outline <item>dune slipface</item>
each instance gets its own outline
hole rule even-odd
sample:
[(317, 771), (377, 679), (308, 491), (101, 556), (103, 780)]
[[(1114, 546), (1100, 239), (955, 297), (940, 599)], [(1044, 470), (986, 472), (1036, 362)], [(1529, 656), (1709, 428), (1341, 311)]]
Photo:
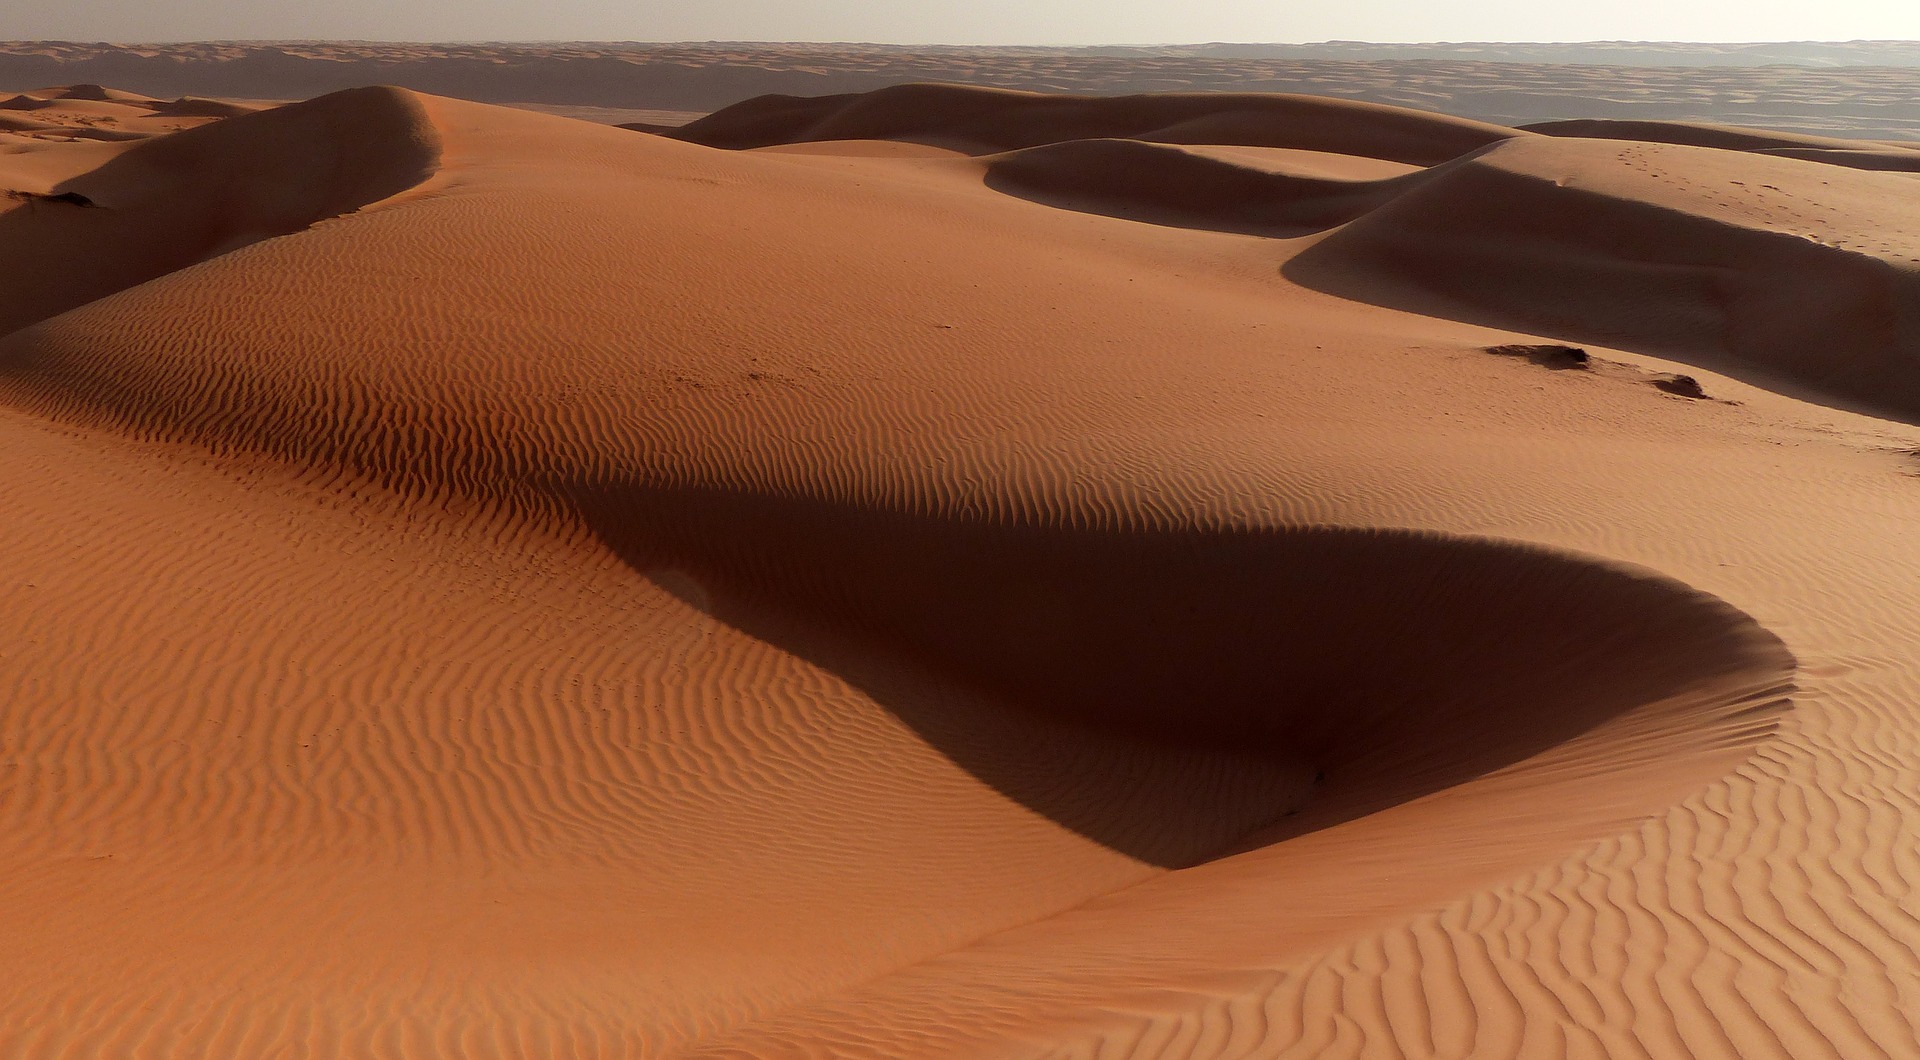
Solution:
[(258, 240), (297, 231), (408, 189), (424, 179), (437, 158), (432, 132), (410, 101), (396, 91), (370, 89), (337, 95), (317, 103), (291, 105), (248, 117), (238, 133), (222, 127), (189, 130), (133, 144), (97, 168), (50, 185), (40, 201), (0, 213), (0, 251), (17, 279), (7, 284), (0, 307), (0, 332), (10, 331), (94, 299)]
[[(1273, 838), (1328, 826), (1519, 762), (1649, 705), (1683, 700), (1708, 713), (1678, 727), (1731, 726), (1707, 742), (1735, 746), (1767, 730), (1792, 662), (1771, 638), (1742, 617), (1673, 586), (1513, 546), (1331, 528), (1242, 532), (1107, 530), (910, 516), (729, 492), (600, 489), (587, 504), (590, 520), (635, 567), (689, 572), (705, 588), (707, 610), (752, 630), (829, 630), (880, 658), (906, 660), (1007, 702), (1159, 746), (1207, 751), (1256, 763), (1290, 781), (1238, 808), (1207, 808), (1204, 815), (1253, 820)], [(1180, 866), (1214, 851), (1169, 849), (1165, 837), (1137, 835), (1155, 816), (1126, 803), (1125, 787), (1058, 808), (1046, 794), (1027, 799), (1032, 770), (994, 776), (991, 767), (975, 771), (1052, 818), (1153, 864)], [(956, 760), (1000, 758), (989, 748), (955, 750)], [(911, 719), (950, 736), (951, 719)]]
[(1502, 127), (1393, 106), (1308, 96), (1210, 93), (1083, 97), (938, 84), (913, 84), (848, 95), (814, 97), (768, 96), (751, 99), (666, 133), (692, 142), (736, 149), (806, 141), (868, 139), (921, 139), (1000, 150), (1073, 140), (1122, 137), (1144, 141), (1284, 147), (1345, 153), (1417, 164), (1433, 164), (1520, 133)]
[(1337, 232), (1289, 266), (1302, 281), (1357, 295), (1432, 307), (1451, 299), (1456, 313), (1483, 320), (1504, 319), (1582, 339), (1692, 354), (1710, 366), (1794, 383), (1817, 392), (1908, 416), (1920, 409), (1913, 326), (1920, 308), (1920, 264), (1903, 209), (1912, 180), (1904, 175), (1860, 172), (1805, 160), (1746, 156), (1696, 147), (1583, 140), (1519, 140), (1455, 164), (1411, 193)]
[[(853, 96), (754, 99), (670, 133), (725, 148), (864, 136), (1020, 148), (988, 160), (990, 185), (1052, 204), (1184, 227), (1280, 236), (1330, 232), (1325, 242), (1287, 263), (1291, 279), (1344, 296), (1493, 324), (1538, 329), (1580, 341), (1632, 345), (1904, 416), (1915, 415), (1913, 336), (1914, 219), (1901, 213), (1912, 186), (1904, 171), (1912, 151), (1864, 142), (1672, 122), (1571, 121), (1534, 126), (1543, 136), (1400, 109), (1293, 97), (1150, 96), (1086, 100), (928, 84)], [(1433, 166), (1430, 170), (1368, 182), (1307, 177), (1265, 170), (1247, 161), (1156, 145), (1195, 142), (1282, 146)], [(1022, 122), (1042, 120), (1057, 142), (1043, 144)]]
[[(0, 442), (9, 507), (0, 541), (0, 878), (6, 881), (0, 1041), (18, 1056), (1784, 1055), (1899, 1050), (1905, 1024), (1908, 781), (1919, 558), (1905, 541), (1919, 502), (1898, 462), (1920, 433), (1699, 375), (1703, 402), (1644, 385), (1663, 364), (1616, 347), (1547, 370), (1536, 337), (1382, 305), (1514, 322), (1544, 306), (1582, 328), (1854, 393), (1901, 394), (1903, 331), (1856, 335), (1848, 250), (1779, 251), (1790, 188), (1850, 217), (1901, 177), (1727, 151), (1539, 136), (1301, 98), (1071, 100), (934, 87), (827, 101), (764, 100), (707, 122), (714, 143), (820, 142), (807, 153), (745, 151), (381, 89), (231, 118), (120, 150), (57, 183), (102, 205), (34, 211), (30, 236), (99, 265), (100, 288), (9, 287), (19, 326), (0, 339)], [(1627, 265), (1655, 251), (1719, 256), (1653, 296)], [(1833, 332), (1828, 357), (1800, 355), (1781, 321), (1795, 307)], [(971, 155), (831, 142), (878, 135), (973, 145)], [(1777, 184), (1733, 205), (1683, 175)], [(1580, 295), (1538, 301), (1572, 274), (1598, 276)], [(1793, 269), (1816, 281), (1779, 305)]]
[(1209, 153), (1128, 139), (1073, 140), (988, 157), (989, 186), (1042, 201), (1130, 218), (1207, 229), (1269, 235), (1303, 235), (1348, 222), (1381, 205), (1427, 175), (1419, 171), (1398, 178), (1364, 181), (1302, 175), (1258, 165), (1256, 159)]

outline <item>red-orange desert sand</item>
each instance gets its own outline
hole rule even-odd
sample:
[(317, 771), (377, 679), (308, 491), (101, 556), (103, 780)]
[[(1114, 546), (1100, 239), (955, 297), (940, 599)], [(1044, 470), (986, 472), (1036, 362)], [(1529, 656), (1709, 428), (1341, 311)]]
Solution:
[(1675, 126), (1516, 130), (1380, 106), (1279, 96), (1090, 99), (926, 86), (821, 100), (762, 99), (663, 135), (380, 88), (251, 113), (94, 90), (32, 92), (0, 117), (0, 753), (0, 1057), (1909, 1057), (1920, 1055), (1920, 432), (1920, 176), (1825, 155), (1903, 150)]

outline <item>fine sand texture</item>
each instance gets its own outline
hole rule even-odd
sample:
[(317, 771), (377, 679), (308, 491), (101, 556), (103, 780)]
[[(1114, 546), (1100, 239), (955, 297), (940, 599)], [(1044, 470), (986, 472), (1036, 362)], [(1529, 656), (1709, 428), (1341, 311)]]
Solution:
[(260, 110), (83, 87), (26, 92), (0, 144), (0, 798), (0, 1052), (5, 1059), (219, 1057), (1907, 1057), (1920, 1055), (1920, 401), (1917, 176), (1847, 156), (1902, 148), (1673, 123), (1526, 130), (1372, 103), (1263, 94), (1106, 97), (915, 84), (856, 96), (759, 98), (685, 125), (629, 128), (376, 87)]

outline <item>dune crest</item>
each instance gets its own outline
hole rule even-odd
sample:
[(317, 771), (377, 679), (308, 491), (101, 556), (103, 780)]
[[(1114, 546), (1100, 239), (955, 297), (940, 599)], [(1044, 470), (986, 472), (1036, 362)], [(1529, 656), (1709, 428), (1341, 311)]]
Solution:
[[(1280, 237), (1329, 234), (1284, 267), (1294, 281), (1362, 301), (1675, 356), (1762, 383), (1911, 418), (1920, 417), (1920, 334), (1920, 250), (1908, 176), (1873, 171), (1910, 169), (1920, 153), (1857, 141), (1670, 122), (1571, 121), (1510, 130), (1386, 107), (1290, 97), (1169, 95), (1091, 99), (917, 84), (854, 96), (757, 98), (663, 135), (730, 148), (866, 137), (969, 146), (983, 155), (988, 186), (1052, 205), (1183, 227)], [(1425, 171), (1358, 182), (1276, 172), (1250, 160), (1174, 146), (1191, 142), (1329, 151), (1431, 167)]]
[(737, 149), (816, 140), (917, 139), (990, 151), (1038, 146), (1068, 140), (1121, 138), (1176, 143), (1285, 147), (1340, 153), (1421, 165), (1437, 163), (1501, 139), (1523, 135), (1512, 129), (1400, 107), (1306, 96), (1211, 93), (1084, 97), (940, 84), (910, 84), (847, 95), (814, 97), (766, 96), (745, 101), (675, 129), (651, 131), (705, 145)]
[(1462, 162), (1337, 231), (1287, 265), (1289, 275), (1301, 282), (1352, 297), (1612, 345), (1650, 349), (1803, 393), (1817, 393), (1910, 419), (1920, 417), (1920, 244), (1920, 214), (1911, 207), (1912, 178), (1690, 146), (1544, 138), (1507, 143)]
[[(0, 335), (247, 244), (297, 231), (373, 204), (421, 184), (437, 166), (438, 142), (417, 103), (405, 92), (374, 87), (256, 113), (235, 109), (172, 105), (177, 112), (227, 119), (154, 139), (140, 139), (102, 163), (0, 211), (0, 252), (15, 281), (0, 293)], [(83, 93), (81, 99), (108, 98), (101, 93)]]

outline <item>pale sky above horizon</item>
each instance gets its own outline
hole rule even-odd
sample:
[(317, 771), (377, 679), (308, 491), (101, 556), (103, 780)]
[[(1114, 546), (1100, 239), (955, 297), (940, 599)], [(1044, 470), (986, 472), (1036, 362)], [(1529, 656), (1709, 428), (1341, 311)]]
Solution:
[(278, 0), (70, 0), (15, 7), (0, 25), (7, 38), (130, 42), (285, 39), (448, 41), (685, 40), (840, 41), (918, 44), (1160, 44), (1220, 41), (1305, 42), (1338, 39), (1388, 42), (1653, 40), (1702, 42), (1879, 39), (1920, 39), (1920, 3), (1909, 0), (1629, 0), (1575, 5), (1546, 0), (1467, 0), (1418, 3), (1407, 0), (1191, 0), (1173, 3), (1138, 0), (893, 0), (642, 0), (411, 0), (335, 0), (324, 4)]

